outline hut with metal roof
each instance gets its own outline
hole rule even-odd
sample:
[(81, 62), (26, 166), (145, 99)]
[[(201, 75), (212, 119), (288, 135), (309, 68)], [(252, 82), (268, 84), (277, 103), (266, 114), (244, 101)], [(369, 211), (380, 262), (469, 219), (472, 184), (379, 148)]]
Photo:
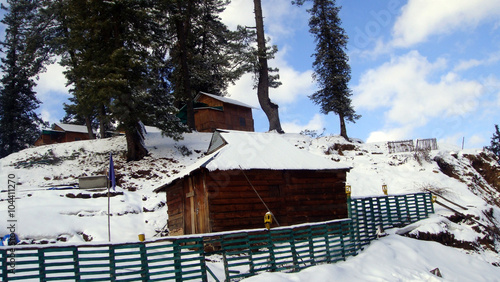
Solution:
[(165, 192), (168, 209), (168, 227), (171, 235), (195, 234), (264, 227), (264, 216), (269, 210), (274, 216), (273, 226), (284, 226), (312, 222), (317, 222), (348, 217), (345, 189), (346, 175), (350, 167), (300, 149), (288, 142), (283, 135), (276, 133), (263, 133), (217, 130), (213, 135), (206, 156), (179, 173), (176, 178), (156, 189), (155, 192)]
[[(90, 139), (89, 136), (87, 127), (83, 125), (79, 125), (59, 123), (55, 123), (51, 129), (43, 129), (41, 135), (35, 142), (35, 146), (45, 145), (57, 143), (71, 142), (73, 141), (86, 140)], [(94, 134), (96, 133), (94, 130)]]
[[(195, 127), (198, 132), (213, 132), (217, 129), (222, 129), (246, 131), (254, 131), (254, 124), (252, 112), (253, 107), (239, 101), (229, 98), (201, 92), (194, 98), (194, 111)], [(187, 111), (185, 105), (180, 111), (178, 115), (182, 122), (187, 123)]]

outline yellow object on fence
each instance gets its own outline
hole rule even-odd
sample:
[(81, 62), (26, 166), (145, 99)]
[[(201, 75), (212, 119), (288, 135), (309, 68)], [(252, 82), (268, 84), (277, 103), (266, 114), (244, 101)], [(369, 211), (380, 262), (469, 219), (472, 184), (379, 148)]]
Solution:
[(138, 235), (139, 241), (143, 242), (144, 240), (145, 242), (145, 234), (140, 234)]
[(264, 223), (265, 227), (269, 230), (271, 226), (272, 222), (272, 214), (269, 212), (267, 212), (264, 217)]

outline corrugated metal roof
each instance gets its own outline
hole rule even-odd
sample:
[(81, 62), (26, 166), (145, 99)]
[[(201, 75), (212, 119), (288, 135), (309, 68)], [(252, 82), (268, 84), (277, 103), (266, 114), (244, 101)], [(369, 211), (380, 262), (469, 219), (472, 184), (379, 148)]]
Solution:
[[(67, 132), (88, 133), (87, 127), (84, 125), (65, 124), (63, 123), (54, 123), (62, 129)], [(95, 131), (94, 132), (95, 134)]]

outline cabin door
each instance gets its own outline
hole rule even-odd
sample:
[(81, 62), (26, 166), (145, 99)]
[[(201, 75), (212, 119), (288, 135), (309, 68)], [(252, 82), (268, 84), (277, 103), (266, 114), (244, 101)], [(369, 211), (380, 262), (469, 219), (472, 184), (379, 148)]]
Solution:
[(183, 234), (196, 234), (196, 223), (195, 198), (195, 188), (193, 184), (193, 177), (189, 177), (188, 180), (187, 190), (185, 194), (186, 195), (184, 209), (185, 218), (184, 219), (185, 224), (184, 229), (185, 227), (185, 233)]
[(196, 176), (189, 177), (188, 184), (185, 201), (185, 234), (194, 234), (210, 232), (207, 227), (206, 196), (204, 188), (202, 177)]

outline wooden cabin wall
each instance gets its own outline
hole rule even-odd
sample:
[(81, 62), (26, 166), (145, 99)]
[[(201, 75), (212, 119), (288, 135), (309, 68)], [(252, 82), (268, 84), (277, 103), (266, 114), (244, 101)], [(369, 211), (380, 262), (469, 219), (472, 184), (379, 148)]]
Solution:
[[(263, 170), (244, 171), (252, 184), (274, 215), (281, 226), (310, 222), (316, 222), (347, 217), (347, 199), (344, 186), (346, 174), (346, 170), (310, 171), (295, 170), (291, 171)], [(222, 171), (210, 172), (206, 177), (206, 188), (208, 192), (209, 212), (211, 232), (255, 228), (264, 228), (263, 220), (266, 209), (246, 179), (244, 174), (238, 170), (232, 171)], [(277, 226), (275, 221), (272, 226)]]
[(206, 104), (211, 107), (223, 107), (223, 102), (219, 100), (213, 98), (206, 95), (200, 95), (199, 99), (198, 97), (198, 102)]
[(178, 181), (174, 186), (167, 189), (167, 200), (168, 226), (170, 235), (179, 235), (190, 234), (207, 233), (211, 232), (209, 223), (207, 197), (203, 182), (204, 180), (201, 172), (197, 171), (191, 176), (186, 176), (182, 181)]
[(184, 202), (185, 196), (183, 186), (183, 182), (179, 181), (177, 184), (167, 190), (166, 197), (167, 202), (168, 224), (169, 234), (175, 236), (184, 234)]
[(254, 123), (251, 108), (243, 107), (231, 104), (224, 104), (224, 113), (225, 121), (228, 126), (226, 129), (245, 131), (254, 131)]
[(212, 132), (219, 128), (227, 129), (227, 125), (225, 123), (225, 119), (224, 112), (216, 109), (205, 108), (203, 109), (196, 109), (195, 114), (195, 123), (197, 131), (202, 132)]
[(249, 108), (223, 102), (205, 95), (201, 95), (198, 101), (206, 104), (210, 107), (222, 107), (224, 110), (210, 109), (211, 108), (196, 109), (195, 116), (195, 122), (197, 130), (201, 132), (212, 132), (216, 129), (223, 129), (247, 131), (254, 131), (254, 124), (251, 107)]

